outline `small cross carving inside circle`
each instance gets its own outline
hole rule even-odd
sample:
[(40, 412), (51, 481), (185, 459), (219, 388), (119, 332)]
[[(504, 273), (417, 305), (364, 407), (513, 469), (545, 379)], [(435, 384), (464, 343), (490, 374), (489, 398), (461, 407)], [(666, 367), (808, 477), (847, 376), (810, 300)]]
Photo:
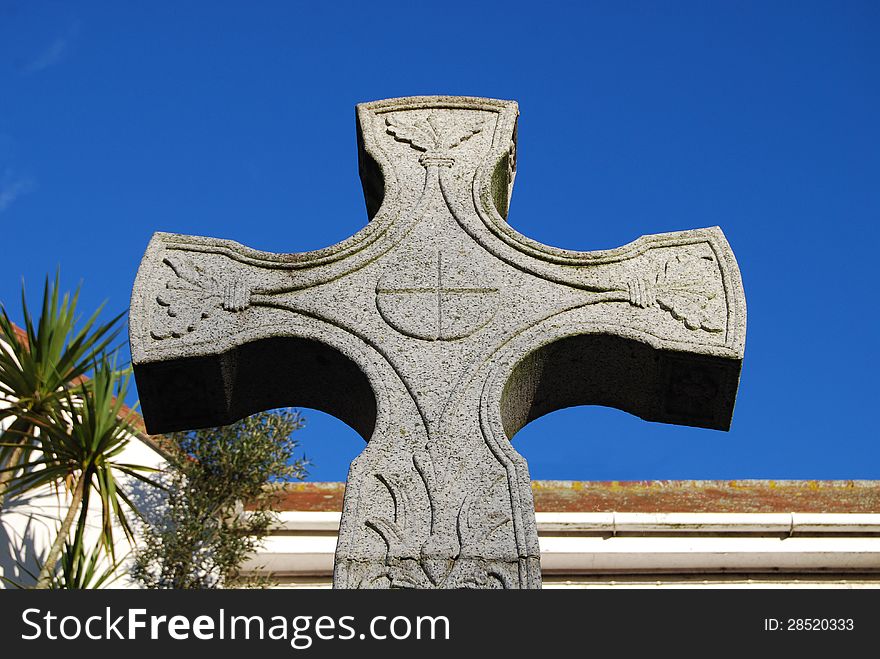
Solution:
[(468, 337), (489, 322), (497, 310), (493, 299), (498, 291), (475, 267), (468, 267), (462, 270), (460, 266), (453, 270), (446, 265), (442, 251), (437, 249), (415, 252), (403, 261), (404, 265), (391, 269), (382, 276), (376, 287), (376, 305), (383, 319), (398, 332), (415, 338), (432, 341), (448, 341)]

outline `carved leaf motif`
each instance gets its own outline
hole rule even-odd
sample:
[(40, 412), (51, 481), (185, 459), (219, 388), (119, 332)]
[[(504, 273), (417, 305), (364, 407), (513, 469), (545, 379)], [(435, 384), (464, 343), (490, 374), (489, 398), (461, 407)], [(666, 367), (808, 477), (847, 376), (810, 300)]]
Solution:
[[(411, 462), (424, 488), (415, 486), (418, 481), (407, 476), (374, 474), (390, 495), (394, 508), (394, 521), (381, 517), (371, 517), (364, 523), (382, 538), (387, 547), (385, 561), (387, 568), (384, 573), (392, 588), (482, 588), (488, 585), (510, 586), (503, 578), (489, 574), (486, 567), (473, 562), (472, 557), (482, 553), (481, 545), (499, 529), (512, 522), (509, 512), (496, 509), (498, 502), (505, 499), (506, 474), (497, 474), (486, 488), (468, 494), (462, 501), (456, 494), (455, 479), (449, 478), (451, 464), (446, 461), (437, 464), (427, 447), (413, 454)], [(411, 513), (411, 499), (413, 495), (428, 497), (428, 508), (459, 498), (460, 502), (454, 532), (450, 534), (438, 532), (434, 525), (432, 512), (431, 534), (425, 541), (423, 533), (406, 522)]]
[(419, 125), (411, 124), (389, 117), (385, 118), (386, 132), (394, 137), (396, 141), (410, 144), (415, 149), (422, 152), (433, 151), (448, 151), (453, 149), (485, 129), (488, 123), (486, 121), (474, 120), (462, 126), (453, 128), (450, 132), (445, 131), (435, 115), (431, 114)]
[(419, 563), (415, 560), (406, 560), (390, 566), (387, 572), (387, 576), (390, 581), (390, 587), (396, 589), (431, 589), (435, 587), (428, 579)]
[(416, 150), (425, 152), (436, 147), (436, 143), (433, 137), (425, 130), (417, 126), (408, 124), (389, 117), (385, 120), (387, 128), (387, 132), (394, 137), (396, 141), (409, 144)]
[(448, 149), (454, 148), (482, 131), (487, 124), (487, 122), (481, 121), (474, 121), (457, 131), (452, 133), (448, 138), (446, 145)]
[(159, 292), (156, 298), (157, 304), (165, 309), (168, 319), (162, 324), (162, 328), (151, 332), (154, 339), (177, 338), (195, 330), (201, 320), (208, 319), (217, 308), (235, 312), (245, 310), (250, 304), (250, 290), (243, 282), (237, 281), (222, 283), (207, 273), (200, 266), (184, 256), (166, 256), (162, 261), (174, 272), (174, 277), (166, 282), (165, 289)]
[(718, 296), (718, 271), (713, 257), (699, 257), (689, 254), (682, 254), (668, 260), (654, 278), (637, 278), (628, 282), (628, 296), (630, 304), (642, 308), (657, 306), (668, 312), (677, 320), (681, 321), (688, 329), (695, 330), (701, 329), (710, 332), (719, 332), (723, 330), (723, 326), (707, 304)]
[(658, 305), (663, 309), (671, 313), (674, 318), (683, 322), (687, 328), (692, 330), (701, 329), (711, 332), (719, 332), (724, 328), (707, 313), (707, 305), (716, 295), (717, 270), (714, 260), (710, 257), (698, 257), (691, 255), (679, 255), (667, 261), (662, 271), (656, 277), (655, 299)]
[(366, 524), (380, 535), (388, 547), (388, 555), (398, 558), (416, 558), (419, 554), (418, 548), (412, 545), (412, 535), (408, 525), (409, 505), (409, 497), (407, 485), (400, 476), (387, 477), (376, 473), (376, 477), (388, 491), (394, 505), (394, 521), (381, 517), (375, 517), (366, 520)]
[(474, 548), (492, 536), (495, 531), (512, 521), (510, 515), (505, 511), (500, 511), (494, 507), (503, 494), (499, 488), (506, 486), (506, 476), (500, 473), (483, 493), (483, 497), (478, 499), (471, 494), (464, 500), (460, 508), (457, 521), (457, 528), (461, 548)]

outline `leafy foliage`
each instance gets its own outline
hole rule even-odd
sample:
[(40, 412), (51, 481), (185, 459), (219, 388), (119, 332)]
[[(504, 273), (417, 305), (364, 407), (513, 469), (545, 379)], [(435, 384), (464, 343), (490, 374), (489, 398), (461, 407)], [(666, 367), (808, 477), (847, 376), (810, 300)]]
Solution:
[(24, 288), (22, 292), (22, 305), (24, 338), (20, 337), (4, 306), (0, 303), (0, 403), (0, 421), (12, 418), (11, 424), (0, 436), (0, 467), (6, 468), (0, 475), (0, 506), (6, 493), (9, 482), (18, 468), (25, 466), (33, 448), (30, 439), (39, 420), (46, 421), (64, 407), (70, 386), (81, 380), (87, 386), (88, 381), (82, 379), (119, 334), (121, 314), (104, 324), (97, 323), (103, 304), (81, 325), (77, 313), (78, 290), (71, 296), (66, 293), (59, 298), (59, 274), (53, 284), (45, 280), (40, 317), (35, 323), (26, 304)]
[(181, 449), (165, 474), (166, 495), (164, 504), (143, 530), (131, 576), (147, 587), (189, 589), (261, 584), (241, 576), (240, 565), (255, 550), (274, 518), (271, 508), (276, 495), (270, 483), (305, 478), (307, 459), (292, 457), (299, 443), (291, 435), (304, 424), (298, 412), (288, 409), (260, 413), (224, 427), (173, 434), (167, 437)]

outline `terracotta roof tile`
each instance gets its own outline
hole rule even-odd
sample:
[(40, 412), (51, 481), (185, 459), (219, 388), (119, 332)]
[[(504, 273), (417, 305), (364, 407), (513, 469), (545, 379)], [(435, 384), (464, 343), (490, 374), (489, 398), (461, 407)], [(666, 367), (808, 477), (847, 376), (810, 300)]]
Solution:
[[(727, 512), (750, 513), (792, 512), (833, 513), (880, 513), (880, 481), (754, 480), (733, 481), (646, 481), (624, 482), (552, 481), (533, 481), (532, 487), (537, 512)], [(279, 510), (323, 511), (341, 511), (345, 485), (337, 482), (310, 483), (290, 483), (280, 487)]]

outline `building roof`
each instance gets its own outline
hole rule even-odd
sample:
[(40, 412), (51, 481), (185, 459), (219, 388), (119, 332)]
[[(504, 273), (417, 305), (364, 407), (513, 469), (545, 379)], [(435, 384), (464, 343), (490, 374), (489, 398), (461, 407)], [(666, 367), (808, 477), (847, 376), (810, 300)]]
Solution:
[[(852, 480), (789, 480), (665, 481), (604, 482), (574, 481), (532, 481), (536, 512), (647, 512), (816, 513), (880, 513), (880, 481)], [(282, 485), (277, 509), (283, 511), (341, 511), (345, 485), (338, 482), (299, 482)]]

